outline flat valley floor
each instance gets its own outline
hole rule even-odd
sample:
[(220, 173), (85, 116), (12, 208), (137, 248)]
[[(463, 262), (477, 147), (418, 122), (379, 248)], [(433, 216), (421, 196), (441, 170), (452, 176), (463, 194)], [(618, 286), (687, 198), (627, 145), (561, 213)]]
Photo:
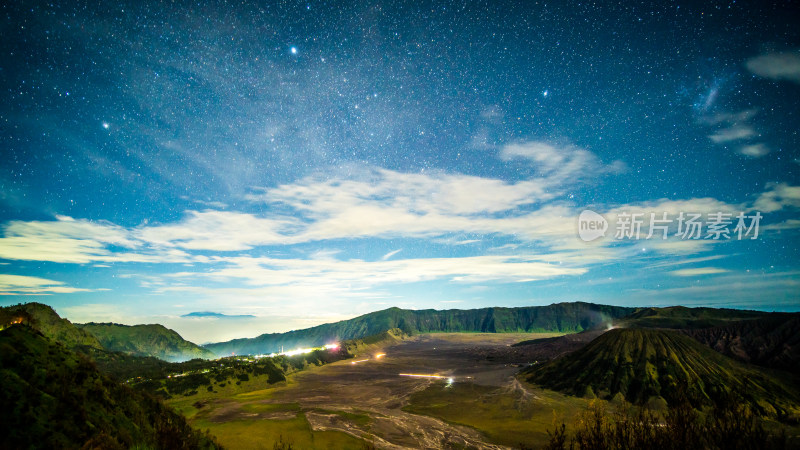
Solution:
[(521, 383), (515, 376), (522, 366), (533, 362), (509, 346), (520, 341), (558, 336), (554, 334), (452, 334), (419, 335), (386, 347), (372, 347), (355, 358), (305, 370), (292, 375), (289, 380), (266, 388), (263, 380), (252, 380), (236, 387), (220, 387), (218, 393), (206, 393), (168, 401), (186, 415), (194, 425), (215, 435), (225, 447), (274, 449), (276, 443), (290, 444), (295, 448), (513, 448), (522, 445), (538, 447), (547, 441), (546, 428), (552, 428), (554, 418), (568, 419), (587, 405), (586, 401), (539, 389)]

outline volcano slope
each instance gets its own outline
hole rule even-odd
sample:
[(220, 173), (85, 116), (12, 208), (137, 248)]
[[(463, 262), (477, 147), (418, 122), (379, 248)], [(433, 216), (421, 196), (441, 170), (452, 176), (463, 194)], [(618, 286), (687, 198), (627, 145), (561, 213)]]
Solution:
[(546, 388), (580, 396), (588, 395), (611, 399), (619, 394), (631, 403), (642, 404), (660, 401), (672, 406), (685, 398), (696, 408), (717, 404), (733, 396), (738, 402), (746, 404), (760, 415), (784, 419), (797, 416), (799, 403), (797, 389), (770, 373), (735, 361), (678, 332), (665, 330), (631, 329), (614, 329), (603, 334), (581, 349), (541, 365), (530, 368), (523, 372), (524, 379)]

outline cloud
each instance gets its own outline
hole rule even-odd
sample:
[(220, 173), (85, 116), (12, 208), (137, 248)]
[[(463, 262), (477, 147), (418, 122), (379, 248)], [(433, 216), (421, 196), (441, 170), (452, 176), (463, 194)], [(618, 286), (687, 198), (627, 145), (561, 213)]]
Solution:
[[(750, 109), (737, 112), (724, 112), (702, 118), (700, 122), (711, 126), (720, 125), (724, 127), (707, 136), (711, 141), (717, 144), (726, 144), (738, 141), (748, 141), (760, 136), (757, 130), (748, 122), (758, 113), (758, 109)], [(769, 153), (770, 149), (766, 144), (755, 142), (746, 142), (737, 149), (738, 153), (749, 157), (756, 158), (762, 157)]]
[(387, 253), (381, 258), (384, 262), (385, 261), (389, 259), (393, 256), (402, 251), (402, 249), (398, 249)]
[[(229, 282), (235, 280), (248, 286), (272, 286), (277, 288), (271, 293), (282, 295), (288, 292), (285, 287), (309, 287), (318, 294), (325, 293), (355, 292), (385, 284), (411, 283), (434, 280), (444, 280), (453, 282), (474, 283), (487, 281), (508, 282), (519, 282), (546, 279), (560, 276), (579, 275), (587, 271), (583, 268), (549, 263), (536, 255), (483, 255), (468, 257), (440, 258), (421, 258), (377, 261), (320, 259), (294, 259), (242, 257), (234, 257), (221, 259), (225, 266), (219, 269), (200, 272), (185, 272), (175, 273), (170, 276), (179, 279), (199, 277), (218, 282)], [(165, 291), (172, 290), (168, 286)]]
[(670, 275), (684, 277), (688, 277), (706, 275), (719, 274), (728, 272), (728, 270), (719, 268), (711, 267), (705, 267), (703, 268), (691, 268), (675, 270), (669, 272)]
[(83, 289), (66, 286), (63, 282), (37, 277), (16, 275), (0, 274), (0, 295), (49, 294), (60, 293), (58, 294), (91, 291), (90, 289)]
[(722, 123), (734, 123), (747, 122), (758, 113), (758, 109), (753, 108), (751, 109), (744, 110), (737, 112), (722, 112), (712, 115), (704, 117), (700, 119), (701, 122), (710, 125), (716, 125)]
[(0, 239), (0, 258), (73, 263), (85, 263), (93, 261), (106, 260), (113, 256), (106, 247), (110, 245), (126, 248), (136, 248), (136, 243), (129, 238), (129, 234), (125, 228), (106, 222), (92, 222), (64, 216), (57, 216), (55, 221), (11, 221), (4, 228), (4, 238)]
[[(250, 207), (261, 207), (263, 214), (226, 210), (187, 211), (179, 221), (127, 227), (59, 216), (54, 221), (10, 222), (4, 228), (5, 236), (0, 239), (0, 258), (71, 263), (148, 262), (186, 264), (187, 268), (159, 271), (158, 276), (131, 276), (152, 293), (235, 299), (237, 304), (276, 305), (301, 298), (332, 305), (336, 300), (353, 299), (369, 302), (389, 296), (388, 286), (429, 282), (476, 284), (518, 283), (580, 276), (605, 263), (624, 261), (639, 264), (677, 255), (687, 260), (716, 246), (720, 241), (655, 237), (645, 242), (651, 212), (675, 219), (680, 212), (702, 214), (749, 211), (758, 206), (764, 213), (800, 204), (800, 188), (774, 184), (752, 203), (732, 204), (714, 198), (664, 199), (596, 208), (610, 223), (610, 236), (592, 243), (581, 242), (577, 233), (578, 208), (564, 194), (591, 174), (616, 172), (621, 164), (606, 164), (590, 152), (573, 146), (559, 147), (538, 141), (505, 146), (500, 157), (532, 165), (536, 170), (531, 177), (512, 182), (496, 178), (441, 172), (409, 173), (371, 167), (349, 174), (316, 174), (280, 186), (256, 189), (249, 194)], [(395, 239), (417, 239), (449, 245), (487, 242), (488, 251), (481, 245), (465, 245), (458, 250), (459, 257), (397, 259), (400, 249), (389, 251), (376, 261), (345, 259), (346, 253), (314, 248), (316, 253), (296, 244), (331, 242), (346, 239)], [(614, 240), (615, 219), (622, 213), (643, 213), (642, 240)], [(273, 247), (298, 250), (302, 257), (277, 257)], [(733, 119), (751, 115), (737, 112)], [(51, 283), (50, 288), (71, 288)]]
[(337, 176), (321, 174), (272, 188), (260, 189), (246, 197), (252, 202), (268, 204), (270, 214), (261, 216), (244, 212), (211, 210), (187, 211), (181, 221), (164, 224), (145, 224), (129, 229), (105, 222), (94, 222), (61, 217), (49, 222), (11, 222), (5, 228), (5, 237), (0, 238), (0, 258), (71, 263), (108, 262), (208, 262), (208, 257), (196, 252), (239, 252), (265, 246), (286, 245), (335, 239), (375, 237), (438, 238), (466, 233), (473, 235), (504, 235), (519, 239), (548, 242), (557, 246), (572, 240), (572, 231), (566, 224), (572, 221), (573, 212), (566, 208), (549, 204), (581, 178), (592, 174), (619, 171), (622, 163), (603, 164), (592, 152), (572, 146), (558, 147), (543, 142), (529, 142), (508, 146), (500, 152), (503, 159), (525, 159), (541, 169), (539, 175), (514, 182), (455, 173), (407, 173), (378, 168), (368, 168), (355, 175)]
[(157, 246), (174, 247), (190, 250), (234, 251), (246, 250), (262, 245), (280, 244), (286, 242), (288, 233), (297, 222), (291, 218), (260, 218), (248, 213), (207, 210), (202, 212), (188, 210), (184, 219), (177, 223), (142, 227), (135, 230), (133, 234), (137, 239)]
[(765, 54), (749, 59), (746, 64), (747, 69), (754, 74), (762, 77), (777, 80), (786, 80), (800, 83), (800, 51), (787, 51), (787, 52)]
[(553, 199), (556, 194), (547, 190), (553, 183), (547, 180), (533, 179), (510, 183), (497, 179), (458, 174), (436, 173), (406, 173), (383, 169), (372, 168), (359, 175), (350, 175), (346, 177), (332, 177), (327, 174), (308, 177), (291, 184), (284, 185), (248, 196), (250, 201), (283, 204), (315, 216), (335, 214), (343, 206), (368, 208), (373, 205), (412, 212), (417, 215), (428, 214), (482, 214), (506, 211), (520, 206)]
[(736, 124), (730, 127), (722, 129), (711, 135), (708, 136), (714, 143), (723, 143), (750, 138), (756, 135), (755, 129), (748, 125), (740, 124)]
[(786, 183), (780, 183), (774, 185), (768, 190), (761, 194), (753, 204), (754, 209), (761, 212), (771, 212), (778, 211), (787, 207), (800, 208), (800, 186), (792, 186)]
[(761, 143), (756, 144), (743, 146), (739, 149), (739, 153), (746, 156), (757, 158), (764, 156), (769, 153), (769, 149), (766, 145)]
[[(191, 255), (176, 249), (164, 249), (160, 250), (144, 249), (141, 241), (137, 240), (132, 230), (105, 221), (95, 222), (63, 216), (56, 216), (56, 221), (10, 221), (4, 228), (4, 237), (0, 239), (0, 258), (16, 260), (45, 261), (64, 263), (117, 262), (189, 262), (194, 259)], [(111, 246), (123, 249), (122, 251), (111, 251)]]
[(788, 230), (800, 229), (800, 219), (788, 219), (788, 220), (778, 223), (767, 225), (761, 228), (766, 231), (769, 230), (779, 231)]
[(583, 178), (589, 178), (606, 173), (619, 173), (625, 171), (625, 165), (620, 160), (606, 165), (594, 154), (587, 150), (572, 145), (562, 146), (557, 146), (544, 142), (535, 141), (508, 145), (500, 151), (500, 157), (505, 160), (524, 159), (528, 160), (543, 174), (555, 177), (561, 181), (572, 181)]

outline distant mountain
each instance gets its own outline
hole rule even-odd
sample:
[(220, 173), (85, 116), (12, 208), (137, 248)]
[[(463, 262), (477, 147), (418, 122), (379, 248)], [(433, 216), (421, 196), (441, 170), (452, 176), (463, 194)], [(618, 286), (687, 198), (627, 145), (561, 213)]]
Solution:
[(103, 346), (94, 335), (77, 327), (67, 320), (62, 318), (48, 305), (33, 302), (24, 304), (5, 307), (0, 307), (0, 329), (14, 322), (24, 323), (40, 331), (44, 336), (69, 348), (92, 347), (100, 350)]
[(132, 326), (110, 323), (75, 324), (79, 328), (92, 334), (107, 350), (127, 353), (136, 356), (151, 356), (171, 362), (179, 362), (196, 358), (211, 359), (216, 357), (213, 353), (188, 341), (184, 340), (178, 333), (159, 324), (141, 325)]
[(220, 356), (235, 354), (258, 354), (278, 351), (282, 347), (286, 349), (322, 345), (335, 341), (359, 338), (378, 334), (396, 327), (405, 333), (432, 332), (576, 332), (596, 327), (609, 325), (615, 320), (630, 314), (636, 309), (577, 302), (553, 304), (546, 306), (511, 308), (487, 308), (467, 310), (407, 310), (392, 308), (363, 315), (352, 319), (284, 333), (266, 334), (250, 339), (241, 339), (205, 345), (205, 347)]
[(686, 330), (685, 333), (702, 343), (725, 355), (747, 362), (767, 367), (788, 370), (800, 374), (800, 313), (773, 313), (757, 319), (740, 321), (717, 327), (710, 328)]
[(681, 306), (657, 308), (652, 307), (642, 308), (616, 322), (615, 325), (626, 328), (655, 328), (684, 329), (705, 328), (725, 325), (733, 322), (762, 317), (770, 313), (759, 311), (718, 308), (706, 308), (702, 307), (692, 308)]
[(186, 318), (205, 318), (209, 317), (214, 318), (237, 319), (242, 318), (254, 318), (254, 315), (228, 315), (221, 313), (206, 311), (200, 312), (193, 312), (180, 316)]
[(746, 366), (714, 351), (691, 338), (675, 331), (636, 329), (614, 329), (603, 334), (581, 349), (545, 364), (527, 369), (524, 375), (528, 381), (552, 389), (575, 395), (594, 395), (609, 399), (620, 393), (627, 401), (640, 404), (655, 401), (665, 401), (671, 405), (675, 403), (678, 395), (685, 395), (695, 407), (715, 404), (729, 393), (739, 396), (756, 411), (766, 415), (782, 417), (799, 407), (798, 393), (771, 376), (750, 366)]
[(105, 449), (142, 448), (182, 448), (186, 449), (215, 448), (215, 444), (206, 436), (192, 429), (183, 417), (150, 396), (121, 385), (98, 371), (90, 360), (52, 341), (36, 330), (24, 324), (14, 324), (0, 331), (0, 406), (1, 448), (101, 448)]

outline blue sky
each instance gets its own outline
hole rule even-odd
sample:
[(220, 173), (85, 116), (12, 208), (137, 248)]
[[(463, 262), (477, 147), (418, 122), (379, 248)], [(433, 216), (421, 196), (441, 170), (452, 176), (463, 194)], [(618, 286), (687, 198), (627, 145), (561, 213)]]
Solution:
[[(0, 294), (0, 305), (40, 300), (75, 322), (165, 323), (193, 341), (206, 342), (306, 327), (393, 306), (437, 309), (537, 305), (570, 300), (640, 306), (678, 305), (800, 310), (800, 178), (800, 38), (789, 3), (725, 2), (590, 5), (575, 3), (494, 2), (292, 3), (270, 5), (119, 3), (83, 8), (70, 3), (19, 2), (4, 7), (0, 101)], [(677, 237), (679, 214), (730, 214), (729, 239)], [(578, 215), (589, 208), (610, 223), (606, 236), (588, 243), (578, 237)], [(643, 214), (641, 239), (614, 239), (620, 214)], [(762, 216), (757, 239), (738, 239), (733, 232), (737, 214)], [(671, 219), (668, 239), (646, 238), (651, 213)], [(201, 310), (246, 317), (180, 317)]]

